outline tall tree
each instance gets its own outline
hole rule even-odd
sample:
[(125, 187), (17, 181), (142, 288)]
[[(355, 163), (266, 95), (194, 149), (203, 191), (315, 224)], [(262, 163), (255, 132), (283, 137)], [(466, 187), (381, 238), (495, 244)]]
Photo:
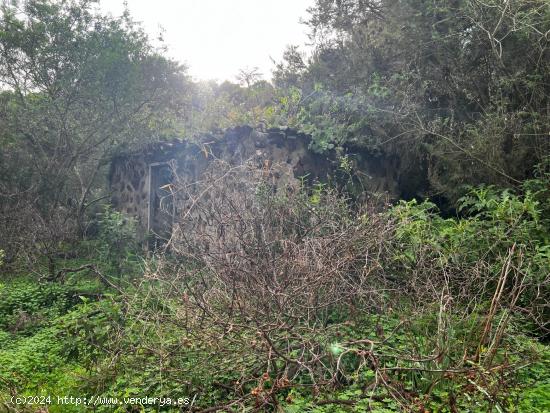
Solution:
[(0, 84), (3, 90), (0, 99), (0, 195), (3, 242), (9, 242), (9, 251), (18, 246), (36, 246), (43, 250), (54, 251), (63, 235), (71, 233), (75, 223), (83, 230), (85, 211), (93, 196), (100, 196), (106, 164), (110, 155), (119, 146), (157, 136), (172, 127), (175, 118), (183, 110), (187, 85), (184, 67), (162, 56), (162, 49), (154, 48), (142, 29), (125, 12), (120, 18), (99, 14), (93, 0), (27, 0), (19, 2), (4, 3), (1, 7), (0, 34)]
[(249, 87), (261, 79), (262, 75), (259, 71), (259, 67), (247, 68), (243, 68), (239, 70), (239, 72), (236, 77), (240, 84), (244, 86)]
[(295, 68), (299, 54), (289, 52), (275, 73), (275, 84), (293, 83), (301, 88), (301, 110), (295, 110), (304, 126), (312, 131), (320, 149), (352, 142), (373, 151), (399, 155), (402, 161), (399, 179), (405, 181), (418, 172), (430, 181), (430, 194), (444, 192), (454, 199), (459, 193), (458, 188), (465, 183), (475, 184), (483, 182), (507, 186), (516, 184), (531, 173), (535, 164), (542, 162), (549, 152), (550, 43), (550, 4), (544, 0), (441, 0), (317, 0), (310, 10), (309, 24), (315, 47), (306, 69)]

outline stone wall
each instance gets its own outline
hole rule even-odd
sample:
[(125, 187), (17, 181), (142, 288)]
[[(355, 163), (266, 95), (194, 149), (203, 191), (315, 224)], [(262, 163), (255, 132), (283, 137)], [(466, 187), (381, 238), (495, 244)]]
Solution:
[[(247, 126), (241, 126), (216, 134), (207, 134), (191, 141), (178, 140), (154, 143), (133, 152), (118, 157), (112, 161), (110, 178), (113, 206), (119, 210), (135, 217), (138, 221), (142, 238), (152, 232), (167, 239), (170, 235), (171, 217), (178, 216), (178, 209), (186, 202), (171, 195), (171, 181), (186, 182), (190, 185), (199, 181), (215, 159), (234, 166), (245, 164), (252, 165), (261, 170), (268, 170), (274, 187), (279, 188), (297, 187), (304, 181), (311, 183), (318, 181), (337, 181), (342, 173), (335, 154), (322, 155), (309, 151), (310, 138), (306, 135), (290, 129), (257, 130)], [(355, 168), (360, 171), (361, 188), (375, 192), (385, 192), (395, 194), (396, 184), (392, 176), (392, 167), (390, 162), (358, 156), (359, 161)]]

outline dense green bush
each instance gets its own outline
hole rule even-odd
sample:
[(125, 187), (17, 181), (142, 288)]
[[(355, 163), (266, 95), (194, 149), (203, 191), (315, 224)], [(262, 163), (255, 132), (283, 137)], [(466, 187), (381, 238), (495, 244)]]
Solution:
[(98, 251), (97, 257), (101, 268), (103, 268), (108, 275), (119, 277), (124, 273), (129, 275), (138, 270), (140, 246), (137, 240), (136, 227), (136, 222), (133, 218), (113, 209), (109, 206), (105, 206), (105, 211), (99, 216), (99, 235), (97, 239)]
[(536, 179), (525, 181), (523, 192), (519, 193), (507, 189), (503, 190), (488, 186), (474, 188), (460, 200), (459, 210), (466, 214), (460, 218), (443, 218), (437, 212), (437, 208), (432, 202), (402, 201), (389, 211), (389, 215), (398, 220), (395, 241), (398, 253), (394, 256), (398, 266), (409, 268), (409, 273), (403, 281), (410, 280), (425, 287), (434, 271), (460, 272), (453, 286), (460, 288), (464, 303), (487, 299), (496, 285), (498, 275), (502, 268), (504, 258), (512, 249), (514, 257), (513, 267), (522, 278), (522, 294), (517, 304), (523, 307), (514, 309), (529, 315), (532, 321), (538, 323), (543, 332), (548, 326), (548, 309), (550, 262), (550, 207), (549, 174)]

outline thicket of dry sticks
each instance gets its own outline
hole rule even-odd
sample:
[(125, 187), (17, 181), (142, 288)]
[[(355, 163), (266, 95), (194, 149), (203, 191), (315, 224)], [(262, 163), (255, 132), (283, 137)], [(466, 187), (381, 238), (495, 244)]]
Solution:
[[(275, 188), (270, 175), (247, 164), (234, 167), (218, 162), (205, 175), (201, 182), (176, 181), (174, 194), (180, 206), (178, 226), (168, 245), (170, 258), (163, 259), (146, 277), (163, 285), (163, 298), (176, 304), (177, 312), (169, 321), (183, 330), (191, 341), (205, 342), (228, 362), (226, 367), (238, 372), (239, 379), (219, 384), (228, 394), (228, 404), (219, 408), (254, 402), (258, 409), (277, 405), (278, 396), (293, 386), (308, 387), (315, 394), (365, 378), (362, 398), (379, 399), (382, 390), (397, 401), (405, 410), (422, 407), (435, 387), (449, 380), (461, 382), (465, 392), (479, 393), (493, 405), (498, 405), (513, 382), (513, 373), (533, 355), (516, 355), (508, 339), (513, 316), (530, 314), (543, 330), (547, 327), (542, 318), (547, 310), (548, 276), (534, 284), (526, 275), (522, 249), (514, 245), (504, 255), (467, 262), (445, 259), (428, 243), (418, 248), (414, 266), (406, 266), (399, 253), (404, 247), (396, 235), (399, 221), (373, 206), (353, 206), (336, 191), (320, 187), (306, 191), (300, 188)], [(533, 299), (520, 301), (527, 290)], [(458, 409), (451, 398), (451, 409)]]

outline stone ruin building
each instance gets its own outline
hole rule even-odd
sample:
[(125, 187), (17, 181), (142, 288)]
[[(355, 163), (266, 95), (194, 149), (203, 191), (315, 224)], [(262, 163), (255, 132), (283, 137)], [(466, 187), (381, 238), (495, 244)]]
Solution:
[[(309, 182), (334, 180), (338, 173), (338, 161), (334, 153), (321, 155), (309, 149), (310, 137), (291, 129), (270, 129), (266, 131), (254, 129), (246, 125), (226, 130), (218, 134), (208, 134), (193, 140), (175, 140), (152, 143), (140, 149), (118, 156), (112, 161), (110, 175), (111, 199), (113, 207), (137, 219), (140, 239), (144, 242), (147, 238), (151, 247), (151, 239), (165, 240), (170, 238), (174, 221), (178, 215), (178, 211), (187, 198), (174, 196), (172, 185), (175, 179), (191, 183), (196, 182), (218, 161), (222, 161), (229, 165), (239, 165), (247, 162), (260, 170), (270, 169), (275, 187), (297, 187), (305, 180)], [(371, 162), (360, 167), (371, 191), (395, 194), (396, 184), (386, 163), (383, 169), (381, 163)], [(200, 220), (200, 217), (191, 215), (188, 220)]]

